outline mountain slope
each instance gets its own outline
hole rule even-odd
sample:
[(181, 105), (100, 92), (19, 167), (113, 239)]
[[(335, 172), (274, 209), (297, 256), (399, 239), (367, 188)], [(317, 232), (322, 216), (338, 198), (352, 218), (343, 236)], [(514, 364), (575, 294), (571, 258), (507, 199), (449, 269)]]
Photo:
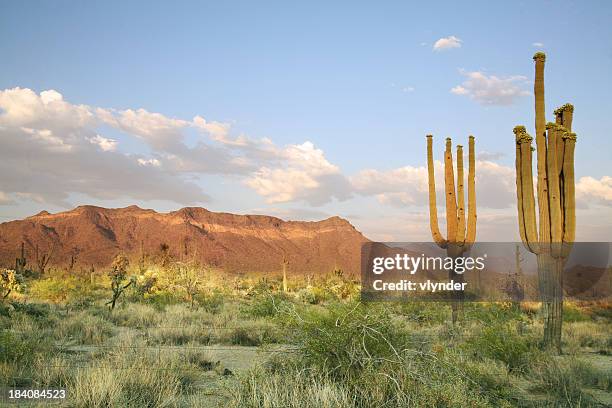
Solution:
[(359, 274), (360, 246), (368, 240), (346, 220), (336, 217), (316, 222), (285, 221), (274, 217), (258, 215), (239, 215), (211, 212), (203, 208), (191, 207), (168, 213), (161, 213), (135, 206), (113, 209), (91, 206), (81, 206), (69, 211), (53, 214), (44, 211), (28, 218), (0, 224), (0, 264), (9, 267), (14, 264), (20, 245), (24, 242), (29, 265), (33, 268), (36, 246), (41, 254), (52, 252), (50, 265), (65, 266), (70, 262), (71, 255), (76, 254), (76, 268), (93, 266), (102, 267), (109, 265), (116, 253), (125, 252), (135, 263), (143, 251), (147, 257), (159, 256), (161, 244), (168, 244), (169, 252), (177, 259), (192, 259), (233, 272), (277, 272), (284, 258), (288, 259), (290, 271), (302, 273), (327, 273), (338, 267), (351, 274)]

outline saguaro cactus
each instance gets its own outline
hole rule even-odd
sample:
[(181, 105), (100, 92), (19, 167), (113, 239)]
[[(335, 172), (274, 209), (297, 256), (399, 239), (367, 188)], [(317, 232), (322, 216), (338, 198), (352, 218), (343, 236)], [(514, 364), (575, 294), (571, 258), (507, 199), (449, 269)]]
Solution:
[(544, 75), (545, 53), (539, 52), (534, 55), (535, 67), (535, 117), (537, 168), (537, 188), (539, 229), (536, 220), (532, 168), (532, 138), (526, 131), (525, 126), (515, 126), (514, 131), (516, 142), (516, 173), (518, 217), (520, 236), (526, 248), (537, 256), (539, 288), (544, 318), (544, 346), (556, 348), (560, 353), (563, 297), (563, 268), (575, 236), (575, 207), (574, 152), (576, 136), (571, 130), (574, 107), (570, 104), (566, 104), (555, 110), (556, 122), (546, 124), (544, 101)]
[(282, 263), (282, 282), (283, 292), (288, 292), (288, 287), (287, 272), (287, 268), (289, 264), (288, 258), (284, 257)]
[(21, 244), (20, 256), (16, 258), (15, 267), (15, 271), (20, 274), (23, 274), (25, 271), (25, 267), (27, 263), (27, 261), (25, 255), (25, 246), (23, 241)]
[[(475, 241), (476, 231), (475, 165), (474, 136), (469, 136), (468, 193), (468, 210), (466, 227), (463, 158), (463, 149), (462, 145), (457, 145), (457, 188), (455, 192), (455, 181), (452, 154), (452, 142), (450, 138), (446, 138), (446, 146), (444, 162), (445, 170), (445, 188), (446, 206), (447, 238), (443, 238), (438, 225), (434, 165), (432, 149), (433, 135), (427, 135), (427, 156), (429, 191), (430, 227), (433, 239), (439, 247), (447, 250), (447, 255), (451, 257), (459, 257), (468, 250), (471, 244)], [(452, 302), (452, 319), (455, 324), (461, 309), (459, 302)], [(450, 277), (458, 281), (462, 280), (463, 275), (450, 272)]]

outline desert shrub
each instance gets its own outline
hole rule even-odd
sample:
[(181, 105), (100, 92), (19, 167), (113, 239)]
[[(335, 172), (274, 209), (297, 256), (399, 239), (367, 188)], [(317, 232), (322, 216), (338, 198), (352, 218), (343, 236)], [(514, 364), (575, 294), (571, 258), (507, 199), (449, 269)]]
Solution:
[(484, 324), (498, 324), (496, 323), (523, 321), (525, 320), (525, 316), (521, 313), (521, 309), (508, 302), (498, 302), (482, 303), (470, 302), (464, 304), (464, 315), (466, 321), (478, 321)]
[[(234, 407), (360, 407), (401, 407), (405, 406), (426, 407), (510, 407), (509, 403), (500, 398), (498, 392), (490, 395), (463, 373), (457, 370), (453, 360), (443, 361), (426, 354), (409, 354), (400, 357), (395, 361), (383, 361), (378, 366), (368, 365), (359, 371), (361, 375), (352, 377), (338, 376), (331, 371), (303, 364), (303, 360), (298, 357), (294, 360), (284, 358), (252, 369), (232, 391), (230, 405)], [(498, 371), (493, 370), (487, 374), (491, 382), (491, 389), (503, 382), (502, 376), (495, 385), (495, 375)], [(487, 369), (484, 365), (479, 369), (483, 371)]]
[(134, 328), (145, 328), (157, 325), (161, 319), (160, 312), (150, 305), (137, 303), (128, 303), (122, 305), (111, 314), (110, 313), (109, 318), (115, 325)]
[(204, 291), (196, 295), (196, 301), (199, 307), (203, 308), (208, 313), (216, 314), (220, 312), (224, 302), (224, 298), (223, 294), (217, 291)]
[(60, 355), (46, 355), (42, 356), (37, 356), (32, 365), (32, 371), (36, 386), (43, 388), (65, 388), (72, 377), (74, 370), (73, 363), (68, 359)]
[(55, 338), (65, 340), (68, 338), (80, 344), (101, 344), (113, 334), (113, 325), (109, 322), (97, 316), (92, 315), (85, 312), (80, 312), (61, 320), (55, 330)]
[(388, 359), (396, 359), (403, 349), (407, 348), (411, 342), (411, 336), (405, 331), (399, 329), (398, 325), (394, 323), (392, 316), (384, 306), (374, 305), (366, 305), (359, 303), (332, 304), (325, 310), (314, 310), (295, 320), (290, 331), (302, 352), (306, 365), (332, 370), (332, 374), (342, 376), (349, 376), (358, 375), (359, 371), (370, 365), (376, 365)]
[(163, 313), (161, 317), (160, 326), (191, 326), (189, 325), (201, 326), (210, 325), (213, 316), (204, 310), (198, 310), (194, 309), (183, 303), (181, 304), (171, 305), (167, 307), (165, 313)]
[(118, 370), (111, 365), (103, 364), (99, 366), (77, 369), (73, 379), (69, 382), (68, 387), (71, 391), (71, 399), (76, 406), (91, 407), (110, 407), (114, 406), (135, 407), (155, 407), (175, 405), (180, 395), (180, 380), (176, 373), (172, 370), (138, 367)]
[(409, 301), (407, 302), (402, 302), (398, 307), (398, 314), (406, 317), (419, 323), (434, 324), (441, 324), (449, 317), (449, 309), (446, 305), (436, 302), (425, 302)]
[(332, 408), (342, 408), (352, 406), (352, 397), (347, 389), (327, 378), (323, 375), (318, 375), (306, 373), (303, 374), (295, 370), (282, 373), (270, 373), (262, 369), (252, 371), (241, 382), (231, 394), (230, 406), (234, 407), (281, 408), (317, 408), (321, 407)]
[(567, 346), (572, 350), (576, 350), (584, 347), (596, 349), (598, 351), (608, 353), (612, 348), (612, 328), (610, 324), (590, 322), (572, 322), (564, 325), (562, 339)]
[(535, 336), (519, 334), (517, 328), (518, 324), (506, 323), (498, 323), (484, 326), (474, 334), (469, 337), (463, 346), (464, 349), (473, 356), (479, 358), (487, 358), (504, 362), (511, 371), (522, 371), (526, 370), (532, 359), (539, 355), (537, 348), (537, 340)]
[(27, 360), (31, 359), (36, 351), (36, 343), (34, 342), (28, 341), (27, 337), (20, 336), (7, 330), (0, 330), (0, 362), (20, 364), (24, 363)]
[(278, 293), (273, 293), (268, 291), (264, 291), (254, 296), (253, 300), (247, 304), (244, 305), (241, 309), (242, 314), (252, 317), (273, 317), (286, 310), (291, 307), (291, 303), (285, 295)]
[(160, 289), (150, 294), (145, 296), (145, 302), (160, 311), (164, 311), (167, 306), (177, 304), (183, 301), (179, 294), (172, 290)]
[(593, 399), (590, 394), (583, 391), (583, 386), (596, 387), (610, 392), (610, 375), (594, 368), (591, 364), (575, 359), (567, 359), (563, 360), (556, 358), (550, 358), (543, 363), (536, 366), (534, 370), (535, 376), (538, 382), (534, 390), (545, 392), (554, 399), (559, 406), (595, 406), (598, 404)]
[(148, 335), (150, 340), (153, 344), (174, 345), (183, 345), (189, 343), (210, 344), (212, 336), (211, 329), (198, 326), (193, 325), (189, 326), (149, 328)]
[(78, 304), (79, 302), (88, 304), (95, 299), (95, 290), (94, 286), (90, 284), (88, 280), (84, 280), (72, 275), (64, 276), (52, 276), (44, 279), (34, 280), (29, 284), (29, 292), (30, 296), (36, 299), (56, 303), (72, 302)]
[(14, 302), (11, 303), (12, 309), (15, 313), (19, 313), (33, 318), (40, 321), (45, 320), (49, 317), (51, 313), (51, 309), (49, 305), (42, 303), (30, 303)]
[(304, 288), (299, 291), (297, 295), (298, 299), (302, 302), (315, 305), (316, 304), (320, 304), (330, 297), (327, 292), (323, 289), (319, 287), (307, 287), (309, 288)]
[(563, 322), (575, 322), (590, 321), (591, 319), (590, 315), (584, 310), (571, 303), (565, 302), (563, 306)]
[(227, 328), (230, 330), (220, 329), (215, 330), (216, 335), (214, 341), (224, 344), (229, 344), (247, 346), (258, 346), (264, 344), (283, 342), (283, 338), (281, 330), (273, 324), (269, 322), (260, 320), (254, 321), (242, 321), (236, 323), (237, 327)]

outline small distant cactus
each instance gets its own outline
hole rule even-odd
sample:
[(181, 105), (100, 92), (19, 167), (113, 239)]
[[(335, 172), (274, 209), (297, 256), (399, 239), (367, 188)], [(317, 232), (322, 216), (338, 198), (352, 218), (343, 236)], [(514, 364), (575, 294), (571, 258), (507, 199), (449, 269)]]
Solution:
[(538, 218), (536, 218), (532, 168), (532, 138), (526, 131), (525, 126), (515, 126), (514, 131), (516, 142), (516, 174), (518, 219), (520, 236), (526, 248), (537, 256), (539, 285), (544, 321), (544, 345), (561, 351), (561, 336), (563, 297), (563, 268), (575, 238), (575, 203), (574, 154), (576, 135), (571, 132), (574, 107), (570, 104), (566, 104), (555, 110), (555, 123), (546, 123), (544, 97), (544, 66), (546, 57), (544, 53), (539, 52), (534, 55), (535, 67), (535, 128), (536, 134)]
[(288, 292), (288, 287), (287, 272), (287, 268), (289, 264), (289, 262), (287, 258), (283, 258), (282, 267), (282, 282), (283, 292)]
[[(449, 257), (459, 257), (468, 250), (475, 240), (476, 232), (476, 220), (475, 167), (474, 136), (469, 136), (468, 199), (467, 226), (466, 225), (464, 183), (463, 150), (462, 145), (457, 145), (457, 187), (455, 191), (455, 180), (453, 168), (452, 147), (452, 142), (450, 138), (446, 138), (445, 163), (445, 189), (446, 205), (447, 239), (443, 237), (439, 229), (437, 213), (434, 165), (432, 149), (433, 135), (427, 135), (427, 156), (429, 192), (430, 227), (433, 239), (440, 248), (446, 249)], [(461, 312), (461, 305), (456, 302), (451, 303), (452, 311), (452, 318), (453, 324), (457, 321)], [(449, 276), (457, 281), (462, 281), (462, 276), (451, 271)]]
[(20, 274), (23, 274), (25, 271), (25, 269), (27, 262), (25, 255), (25, 246), (23, 241), (21, 244), (20, 256), (16, 258), (15, 267), (15, 271)]

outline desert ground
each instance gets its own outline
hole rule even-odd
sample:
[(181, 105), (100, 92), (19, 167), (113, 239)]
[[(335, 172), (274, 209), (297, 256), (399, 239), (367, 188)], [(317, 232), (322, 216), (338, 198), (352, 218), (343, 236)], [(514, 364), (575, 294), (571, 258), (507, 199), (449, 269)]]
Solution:
[(69, 273), (61, 268), (51, 268), (42, 276), (28, 277), (19, 289), (5, 298), (0, 307), (0, 384), (5, 387), (40, 388), (66, 388), (69, 397), (59, 406), (80, 407), (190, 407), (194, 406), (271, 407), (383, 407), (408, 406), (467, 407), (602, 407), (612, 405), (612, 308), (605, 302), (565, 302), (562, 356), (557, 356), (539, 348), (542, 329), (538, 303), (465, 303), (460, 323), (451, 325), (449, 305), (437, 302), (361, 303), (358, 280), (345, 276), (341, 270), (314, 277), (288, 275), (284, 284), (281, 273), (273, 276), (232, 275), (194, 264), (167, 261), (165, 267), (158, 264), (127, 266), (123, 284), (131, 284), (121, 292), (112, 311), (108, 303), (112, 298), (111, 274)]

